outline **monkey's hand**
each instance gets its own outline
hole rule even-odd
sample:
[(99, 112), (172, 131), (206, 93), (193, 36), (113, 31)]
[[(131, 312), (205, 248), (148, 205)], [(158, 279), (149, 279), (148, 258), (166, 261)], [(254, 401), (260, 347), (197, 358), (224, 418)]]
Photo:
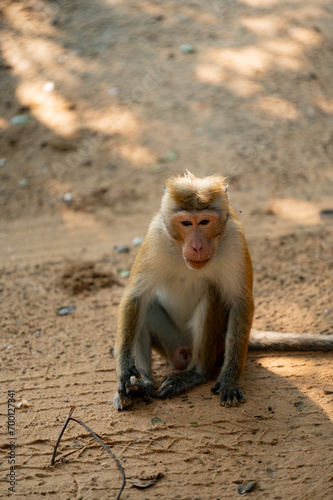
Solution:
[(134, 398), (141, 397), (147, 402), (150, 402), (153, 389), (153, 384), (150, 378), (140, 374), (135, 365), (132, 359), (127, 364), (127, 368), (123, 372), (119, 378), (118, 387), (118, 391), (114, 398), (114, 404), (119, 411), (124, 410), (132, 403)]
[(227, 407), (234, 406), (238, 406), (239, 402), (245, 403), (245, 399), (243, 395), (236, 382), (233, 381), (224, 376), (220, 376), (216, 383), (211, 390), (215, 394), (221, 394), (221, 405)]
[(171, 374), (164, 379), (158, 391), (157, 396), (160, 399), (170, 398), (175, 395), (180, 394), (194, 387), (203, 383), (205, 379), (203, 375), (198, 372), (195, 367), (191, 369)]

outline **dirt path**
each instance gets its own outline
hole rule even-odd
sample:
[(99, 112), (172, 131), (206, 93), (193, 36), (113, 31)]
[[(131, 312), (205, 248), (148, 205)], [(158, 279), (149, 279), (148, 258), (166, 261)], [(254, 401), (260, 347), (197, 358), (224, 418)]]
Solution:
[[(75, 416), (85, 422), (111, 446), (129, 478), (121, 499), (213, 499), (238, 498), (237, 486), (255, 480), (256, 488), (246, 495), (261, 499), (327, 499), (333, 496), (333, 396), (332, 353), (249, 355), (242, 384), (248, 403), (229, 410), (221, 408), (208, 383), (175, 400), (139, 404), (128, 412), (118, 414), (111, 403), (116, 388), (114, 362), (109, 350), (114, 346), (118, 307), (126, 280), (118, 272), (130, 269), (137, 251), (131, 240), (143, 236), (154, 211), (158, 208), (164, 181), (169, 175), (189, 169), (198, 175), (218, 172), (228, 176), (232, 203), (243, 223), (255, 269), (255, 329), (333, 334), (333, 220), (319, 217), (322, 209), (333, 209), (333, 98), (332, 94), (333, 6), (332, 1), (214, 0), (208, 2), (88, 0), (59, 1), (29, 0), (22, 2), (3, 0), (1, 5), (0, 116), (0, 227), (1, 388), (0, 496), (18, 498), (115, 499), (121, 480), (114, 463), (83, 429), (71, 423), (58, 452), (64, 459), (51, 469), (52, 449), (71, 405), (77, 405)], [(15, 391), (15, 402), (25, 399), (29, 406), (16, 409), (15, 435), (8, 433), (8, 391)], [(157, 384), (169, 370), (166, 365), (156, 354), (153, 370)], [(135, 479), (151, 479), (161, 475), (153, 487), (141, 490), (131, 486)], [(8, 492), (11, 454), (15, 453), (15, 492)], [(70, 305), (77, 307), (69, 316), (57, 316), (56, 309)], [(131, 246), (129, 254), (117, 254), (113, 247), (119, 243)], [(152, 417), (159, 417), (164, 423), (152, 425)]]

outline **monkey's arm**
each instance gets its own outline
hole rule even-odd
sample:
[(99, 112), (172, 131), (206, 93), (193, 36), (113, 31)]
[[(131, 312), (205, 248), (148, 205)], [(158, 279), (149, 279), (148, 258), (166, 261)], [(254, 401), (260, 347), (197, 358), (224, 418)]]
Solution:
[(128, 389), (134, 384), (131, 384), (131, 377), (133, 376), (139, 379), (141, 376), (135, 365), (132, 353), (133, 346), (135, 338), (139, 325), (139, 319), (141, 299), (127, 293), (123, 298), (120, 307), (115, 351), (116, 363), (116, 368), (118, 380), (118, 386), (119, 404), (115, 404), (122, 409), (129, 405), (131, 401), (128, 395)]

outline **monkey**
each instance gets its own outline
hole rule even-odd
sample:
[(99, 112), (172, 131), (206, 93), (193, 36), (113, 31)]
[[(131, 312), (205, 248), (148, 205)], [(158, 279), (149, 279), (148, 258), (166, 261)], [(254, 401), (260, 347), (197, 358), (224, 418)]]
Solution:
[[(153, 219), (135, 260), (120, 305), (115, 350), (118, 391), (113, 399), (117, 410), (124, 410), (131, 405), (134, 399), (139, 398), (149, 402), (153, 394), (153, 383), (151, 365), (151, 350), (155, 350), (168, 361), (174, 369), (162, 382), (155, 397), (162, 399), (169, 398), (187, 391), (209, 380), (217, 374), (217, 380), (211, 391), (220, 395), (221, 406), (236, 406), (245, 399), (239, 387), (239, 380), (244, 370), (254, 312), (252, 263), (242, 227), (229, 203), (228, 187), (224, 178), (218, 175), (199, 178), (188, 172), (184, 175), (172, 177), (166, 182), (160, 210)], [(261, 332), (253, 332), (253, 340), (249, 345), (255, 349), (285, 346), (281, 335), (274, 339)], [(327, 351), (333, 348), (333, 340), (329, 340), (327, 345), (322, 342), (317, 345)], [(300, 351), (299, 342), (291, 337), (288, 344)], [(317, 344), (315, 339), (305, 344), (305, 348), (313, 348)]]

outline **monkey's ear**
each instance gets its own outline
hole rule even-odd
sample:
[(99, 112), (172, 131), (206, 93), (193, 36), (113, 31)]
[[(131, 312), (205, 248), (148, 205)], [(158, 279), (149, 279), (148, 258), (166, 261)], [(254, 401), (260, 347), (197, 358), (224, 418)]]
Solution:
[(164, 195), (166, 191), (166, 187), (164, 185), (163, 189), (163, 193)]
[(224, 188), (224, 192), (228, 195), (228, 189), (229, 185), (227, 184)]

